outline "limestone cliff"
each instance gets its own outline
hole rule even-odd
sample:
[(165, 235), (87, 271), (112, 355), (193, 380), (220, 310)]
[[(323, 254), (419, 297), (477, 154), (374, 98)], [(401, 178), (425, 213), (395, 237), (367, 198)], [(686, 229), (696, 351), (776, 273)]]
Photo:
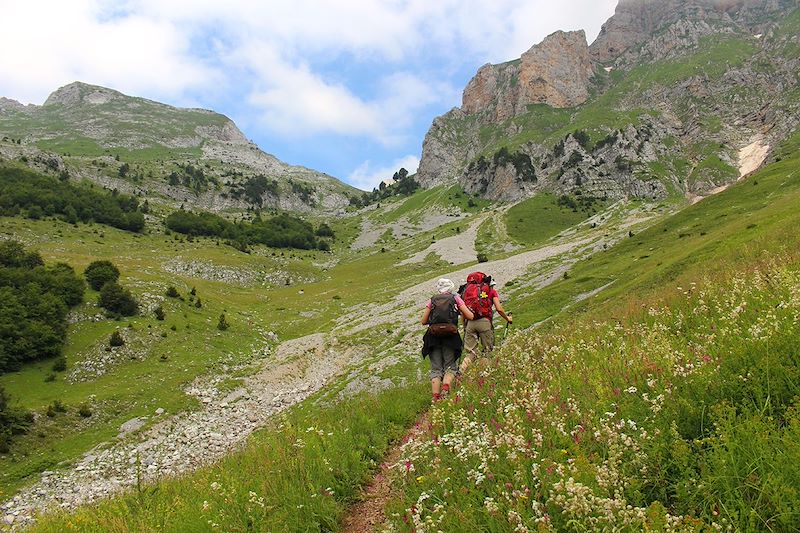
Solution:
[(584, 31), (570, 32), (555, 32), (523, 54), (520, 60), (500, 65), (484, 65), (464, 90), (462, 109), (467, 114), (487, 113), (492, 121), (502, 121), (526, 112), (528, 105), (541, 103), (560, 108), (577, 106), (587, 100), (589, 93), (589, 83), (593, 70)]
[[(498, 200), (516, 200), (546, 189), (560, 194), (580, 193), (612, 198), (661, 198), (678, 194), (693, 198), (740, 178), (742, 168), (756, 168), (769, 157), (770, 149), (794, 131), (800, 121), (799, 81), (800, 61), (800, 13), (797, 0), (622, 0), (591, 47), (581, 32), (556, 32), (514, 61), (498, 65), (483, 65), (465, 88), (462, 105), (435, 120), (424, 141), (417, 179), (425, 187), (458, 182), (467, 192)], [(756, 162), (742, 154), (759, 154)]]

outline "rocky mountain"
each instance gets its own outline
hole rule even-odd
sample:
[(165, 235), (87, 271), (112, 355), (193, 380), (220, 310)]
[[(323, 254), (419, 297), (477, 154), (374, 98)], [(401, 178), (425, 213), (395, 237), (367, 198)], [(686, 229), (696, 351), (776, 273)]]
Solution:
[(770, 156), (771, 148), (795, 130), (800, 120), (800, 37), (800, 11), (796, 0), (620, 0), (615, 13), (605, 24), (596, 40), (589, 46), (583, 32), (555, 32), (510, 63), (482, 66), (464, 90), (462, 105), (435, 119), (425, 139), (417, 180), (426, 187), (457, 182), (468, 192), (494, 199), (515, 200), (546, 190), (562, 194), (586, 194), (610, 198), (696, 198), (718, 189), (759, 167)]
[(29, 165), (75, 179), (88, 179), (108, 187), (173, 204), (218, 211), (254, 208), (272, 208), (303, 212), (318, 211), (331, 212), (349, 204), (349, 197), (361, 193), (328, 175), (302, 167), (289, 165), (266, 153), (246, 138), (234, 123), (225, 116), (204, 109), (183, 109), (140, 98), (128, 96), (111, 89), (76, 82), (63, 87), (51, 94), (42, 106), (28, 105), (0, 97), (0, 157), (27, 161)]

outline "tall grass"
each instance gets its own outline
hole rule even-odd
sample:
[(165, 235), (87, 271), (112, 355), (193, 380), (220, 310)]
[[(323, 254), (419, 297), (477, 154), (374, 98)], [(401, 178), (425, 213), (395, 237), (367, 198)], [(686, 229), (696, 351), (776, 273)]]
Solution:
[(433, 410), (433, 438), (409, 444), (395, 470), (405, 494), (392, 507), (391, 530), (556, 531), (713, 531), (793, 531), (800, 523), (800, 343), (800, 254), (788, 253), (731, 279), (709, 279), (681, 288), (662, 305), (631, 308), (616, 320), (590, 320), (588, 316), (545, 333), (516, 335), (499, 351), (492, 365), (468, 373), (458, 395)]
[(245, 448), (222, 461), (190, 475), (161, 482), (153, 486), (140, 486), (130, 493), (95, 505), (81, 508), (74, 513), (44, 517), (30, 530), (50, 532), (77, 531), (129, 532), (164, 531), (332, 531), (337, 529), (343, 512), (381, 460), (388, 446), (400, 437), (429, 399), (422, 387), (392, 389), (376, 394), (364, 394), (329, 407), (308, 406), (296, 409), (282, 418), (277, 426), (255, 434)]

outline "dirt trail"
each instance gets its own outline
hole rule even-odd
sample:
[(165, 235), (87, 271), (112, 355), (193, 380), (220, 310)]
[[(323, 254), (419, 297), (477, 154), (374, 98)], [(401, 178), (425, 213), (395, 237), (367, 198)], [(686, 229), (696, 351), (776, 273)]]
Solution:
[(346, 533), (361, 533), (373, 531), (379, 526), (386, 522), (385, 507), (395, 493), (391, 483), (389, 468), (400, 459), (403, 446), (410, 441), (430, 438), (431, 429), (428, 411), (424, 411), (418, 418), (413, 426), (409, 429), (401, 440), (390, 448), (371, 483), (362, 492), (358, 502), (351, 507), (343, 520), (341, 532)]

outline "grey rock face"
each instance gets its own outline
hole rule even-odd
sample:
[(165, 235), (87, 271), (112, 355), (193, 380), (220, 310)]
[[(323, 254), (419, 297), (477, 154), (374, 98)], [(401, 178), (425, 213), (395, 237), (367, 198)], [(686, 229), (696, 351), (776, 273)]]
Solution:
[[(498, 200), (519, 200), (543, 190), (559, 193), (579, 193), (611, 198), (661, 198), (673, 193), (694, 197), (730, 183), (740, 177), (740, 151), (757, 140), (768, 151), (797, 128), (800, 105), (796, 97), (800, 61), (793, 52), (800, 43), (800, 37), (780, 30), (781, 16), (799, 5), (796, 0), (622, 0), (601, 34), (589, 49), (566, 45), (568, 34), (555, 34), (523, 55), (519, 61), (482, 67), (464, 92), (464, 105), (435, 120), (426, 137), (417, 179), (425, 187), (458, 182), (467, 192)], [(570, 65), (572, 70), (555, 67), (553, 71), (576, 76), (575, 83), (562, 85), (555, 97), (539, 99), (553, 110), (564, 106), (576, 109), (572, 116), (541, 110), (552, 123), (538, 121), (530, 96), (523, 98), (524, 63), (547, 65), (547, 60), (530, 61), (531, 56), (551, 57), (558, 48), (573, 56), (568, 59), (559, 58), (556, 63)], [(593, 106), (589, 91), (608, 102), (610, 114), (629, 113), (628, 124), (621, 129), (601, 113), (588, 125), (578, 105)], [(582, 116), (574, 128), (591, 130), (591, 139), (577, 142), (575, 134), (536, 142), (525, 139), (547, 137), (526, 124), (540, 124), (551, 131), (567, 130), (576, 116)], [(589, 58), (594, 59), (595, 77), (587, 82)], [(613, 70), (628, 71), (619, 77)]]
[(753, 22), (763, 16), (777, 13), (797, 5), (793, 0), (620, 0), (614, 15), (603, 26), (599, 35), (590, 48), (593, 59), (600, 62), (608, 62), (618, 57), (628, 50), (648, 40), (659, 29), (685, 19), (697, 20), (712, 24), (716, 22), (729, 23), (736, 21), (742, 23)]

